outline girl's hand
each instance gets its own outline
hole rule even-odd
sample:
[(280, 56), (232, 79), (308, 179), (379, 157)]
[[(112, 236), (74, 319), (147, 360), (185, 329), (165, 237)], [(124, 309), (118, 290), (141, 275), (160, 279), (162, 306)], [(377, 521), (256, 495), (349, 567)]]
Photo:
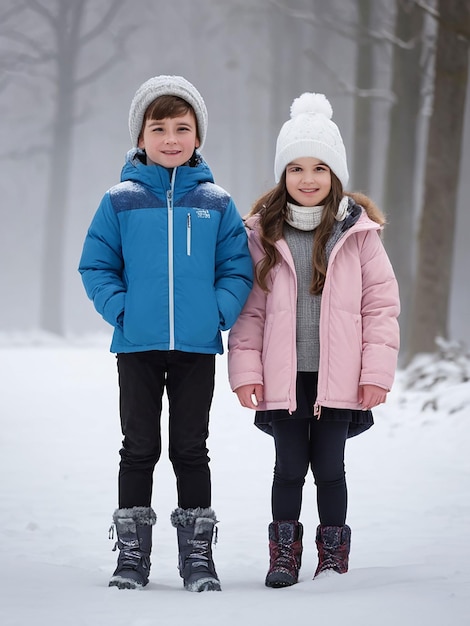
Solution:
[(380, 387), (373, 385), (364, 385), (359, 387), (359, 399), (362, 405), (362, 409), (365, 410), (371, 409), (378, 405), (386, 402), (387, 392), (386, 390)]
[(245, 385), (238, 388), (235, 391), (238, 397), (240, 404), (244, 407), (256, 410), (258, 407), (259, 402), (263, 400), (263, 385), (257, 384), (252, 385)]

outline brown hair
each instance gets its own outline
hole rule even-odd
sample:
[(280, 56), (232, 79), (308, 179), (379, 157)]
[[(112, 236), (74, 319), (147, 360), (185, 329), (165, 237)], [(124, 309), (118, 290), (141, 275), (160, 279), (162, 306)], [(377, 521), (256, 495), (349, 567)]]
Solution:
[(173, 118), (185, 115), (188, 111), (193, 114), (196, 125), (196, 132), (198, 140), (200, 141), (197, 119), (193, 107), (183, 99), (177, 96), (169, 95), (163, 95), (158, 97), (150, 103), (145, 112), (142, 123), (141, 131), (139, 137), (140, 140), (142, 134), (142, 130), (148, 120), (161, 120), (167, 118)]
[[(251, 210), (249, 216), (260, 213), (260, 235), (261, 243), (265, 252), (265, 257), (256, 265), (256, 278), (260, 286), (265, 292), (269, 291), (267, 284), (267, 278), (270, 271), (278, 261), (278, 254), (274, 243), (282, 238), (284, 222), (288, 211), (287, 204), (289, 198), (286, 187), (286, 174), (284, 170), (278, 184), (256, 201)], [(326, 245), (331, 235), (339, 204), (344, 194), (342, 184), (333, 172), (331, 172), (331, 188), (330, 192), (325, 200), (321, 223), (315, 230), (313, 235), (314, 241), (312, 256), (312, 278), (310, 289), (311, 294), (318, 294), (322, 292), (325, 280), (327, 264), (326, 253)]]

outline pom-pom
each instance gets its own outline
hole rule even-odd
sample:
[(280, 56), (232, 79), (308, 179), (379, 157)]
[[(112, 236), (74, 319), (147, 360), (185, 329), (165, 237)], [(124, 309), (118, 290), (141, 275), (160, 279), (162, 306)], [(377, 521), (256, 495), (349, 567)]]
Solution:
[(325, 116), (329, 119), (332, 119), (333, 111), (330, 103), (324, 94), (310, 93), (306, 92), (294, 100), (291, 106), (290, 113), (291, 119), (301, 114), (320, 114)]

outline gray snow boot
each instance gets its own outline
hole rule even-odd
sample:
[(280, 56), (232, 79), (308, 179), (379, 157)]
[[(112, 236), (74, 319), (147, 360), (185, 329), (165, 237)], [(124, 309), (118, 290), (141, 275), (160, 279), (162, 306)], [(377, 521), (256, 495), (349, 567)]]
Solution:
[(150, 556), (152, 545), (152, 527), (156, 522), (156, 515), (151, 507), (134, 507), (132, 508), (116, 509), (113, 515), (113, 519), (117, 534), (117, 541), (113, 550), (119, 549), (117, 566), (109, 582), (109, 586), (115, 586), (121, 589), (132, 589), (144, 587), (148, 582), (151, 563)]
[(183, 580), (185, 589), (192, 592), (211, 591), (221, 591), (221, 586), (215, 568), (212, 555), (212, 542), (215, 525), (217, 521), (214, 511), (210, 508), (181, 509), (177, 508), (171, 515), (171, 523), (177, 530), (177, 534), (179, 553), (179, 572)]

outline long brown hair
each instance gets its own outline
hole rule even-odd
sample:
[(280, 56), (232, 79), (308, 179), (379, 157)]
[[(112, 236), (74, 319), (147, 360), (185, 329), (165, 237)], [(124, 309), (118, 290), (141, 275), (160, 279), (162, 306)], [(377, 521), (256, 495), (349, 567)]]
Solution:
[[(277, 185), (258, 199), (250, 211), (249, 216), (260, 214), (260, 238), (265, 254), (264, 258), (259, 261), (256, 267), (256, 278), (263, 291), (270, 292), (267, 283), (268, 274), (278, 261), (278, 253), (275, 247), (275, 243), (282, 238), (285, 219), (288, 211), (287, 203), (290, 199), (286, 187), (286, 175), (284, 171)], [(313, 233), (314, 242), (312, 256), (312, 278), (309, 292), (315, 295), (322, 292), (325, 280), (327, 266), (326, 245), (332, 233), (339, 204), (344, 194), (342, 184), (333, 172), (331, 172), (331, 189), (324, 203), (324, 208), (321, 222)]]

